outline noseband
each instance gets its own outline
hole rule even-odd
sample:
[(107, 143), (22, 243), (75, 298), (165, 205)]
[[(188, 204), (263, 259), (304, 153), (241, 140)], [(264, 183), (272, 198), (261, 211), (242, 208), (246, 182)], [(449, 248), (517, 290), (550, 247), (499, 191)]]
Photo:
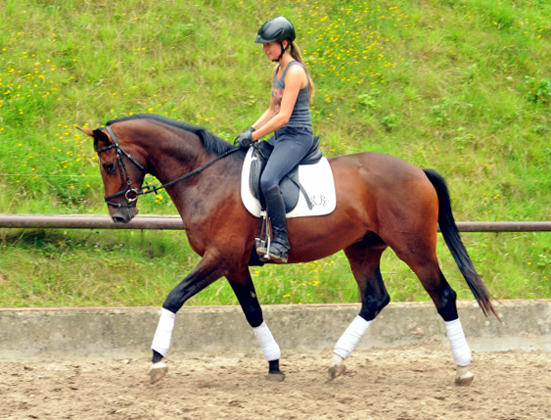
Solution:
[[(136, 206), (136, 202), (139, 196), (151, 193), (156, 193), (160, 190), (164, 189), (199, 173), (219, 160), (239, 150), (239, 148), (232, 149), (220, 155), (213, 160), (205, 164), (183, 176), (163, 185), (159, 182), (152, 184), (147, 184), (143, 187), (136, 188), (132, 188), (132, 184), (123, 156), (124, 155), (142, 171), (144, 175), (148, 173), (145, 167), (141, 164), (120, 146), (110, 126), (106, 126), (105, 129), (111, 137), (113, 143), (101, 148), (94, 148), (98, 155), (103, 152), (110, 149), (115, 148), (116, 152), (116, 156), (122, 183), (126, 188), (114, 194), (104, 197), (106, 204), (119, 208), (130, 208)], [(110, 201), (123, 195), (126, 200), (126, 205), (118, 202)]]

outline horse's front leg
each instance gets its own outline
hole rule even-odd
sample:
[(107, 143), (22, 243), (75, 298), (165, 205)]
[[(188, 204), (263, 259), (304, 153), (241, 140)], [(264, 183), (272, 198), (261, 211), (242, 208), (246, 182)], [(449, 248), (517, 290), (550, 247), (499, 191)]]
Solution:
[(248, 267), (244, 267), (238, 272), (226, 276), (241, 306), (247, 320), (253, 329), (255, 335), (260, 345), (264, 355), (269, 365), (269, 371), (266, 379), (271, 381), (282, 382), (286, 377), (279, 367), (279, 360), (281, 356), (280, 348), (263, 319), (262, 312)]
[(175, 321), (175, 315), (187, 300), (221, 277), (220, 265), (218, 261), (213, 258), (204, 257), (201, 261), (183, 281), (170, 292), (162, 307), (160, 320), (153, 340), (152, 347), (153, 354), (150, 375), (151, 383), (155, 383), (166, 375), (168, 369), (166, 365), (162, 360), (169, 350)]
[(349, 262), (360, 291), (362, 305), (359, 313), (338, 340), (335, 346), (329, 369), (329, 375), (332, 380), (345, 371), (344, 359), (348, 358), (379, 312), (389, 303), (390, 299), (382, 278), (379, 265), (381, 256), (386, 246), (380, 242), (380, 238), (371, 238), (355, 244), (344, 250)]

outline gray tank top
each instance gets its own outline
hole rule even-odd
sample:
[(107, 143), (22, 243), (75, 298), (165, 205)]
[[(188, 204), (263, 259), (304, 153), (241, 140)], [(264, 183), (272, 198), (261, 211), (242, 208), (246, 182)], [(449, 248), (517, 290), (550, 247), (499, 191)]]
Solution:
[[(300, 90), (290, 119), (286, 125), (286, 127), (307, 127), (311, 129), (312, 125), (309, 109), (309, 85)], [(272, 96), (275, 100), (276, 104), (276, 116), (280, 111), (281, 103), (285, 87), (284, 81), (287, 72), (292, 65), (299, 65), (303, 67), (302, 64), (297, 61), (292, 61), (287, 67), (279, 80), (277, 77), (278, 68), (274, 74), (272, 88)]]

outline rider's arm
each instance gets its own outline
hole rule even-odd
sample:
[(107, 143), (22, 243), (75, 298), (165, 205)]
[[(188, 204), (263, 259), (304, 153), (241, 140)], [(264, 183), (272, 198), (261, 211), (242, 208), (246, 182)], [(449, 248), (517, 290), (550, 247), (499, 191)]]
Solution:
[(257, 130), (262, 127), (270, 120), (274, 117), (275, 111), (275, 105), (273, 105), (273, 99), (271, 99), (269, 108), (262, 114), (262, 116), (251, 126)]
[(280, 111), (278, 114), (270, 118), (270, 111), (272, 116), (275, 111), (275, 99), (271, 99), (269, 108), (257, 122), (252, 126), (256, 129), (252, 134), (252, 140), (255, 141), (281, 128), (287, 124), (293, 112), (300, 89), (306, 86), (308, 82), (304, 69), (300, 66), (293, 66), (287, 73), (285, 79), (285, 89), (282, 100)]

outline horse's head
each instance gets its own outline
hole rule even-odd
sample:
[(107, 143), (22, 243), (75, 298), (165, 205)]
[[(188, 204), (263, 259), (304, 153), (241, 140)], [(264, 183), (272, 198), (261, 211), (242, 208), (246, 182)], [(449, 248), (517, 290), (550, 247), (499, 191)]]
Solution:
[(96, 129), (78, 128), (85, 133), (94, 138), (94, 149), (98, 154), (101, 174), (103, 179), (106, 201), (110, 215), (115, 223), (128, 223), (139, 213), (136, 206), (139, 193), (146, 171), (144, 166), (139, 160), (139, 153), (129, 144), (124, 144), (124, 150), (109, 125), (102, 129)]

